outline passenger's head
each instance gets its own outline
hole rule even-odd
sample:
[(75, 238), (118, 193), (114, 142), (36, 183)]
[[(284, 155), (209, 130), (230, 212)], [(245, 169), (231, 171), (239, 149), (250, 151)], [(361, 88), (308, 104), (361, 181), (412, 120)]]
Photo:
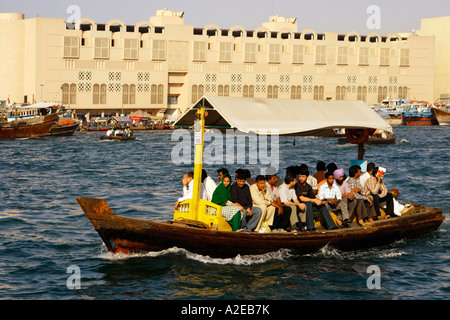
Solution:
[(316, 170), (319, 171), (324, 171), (326, 170), (326, 166), (325, 162), (322, 161), (318, 161), (316, 165)]
[(293, 176), (289, 175), (286, 175), (285, 179), (284, 180), (285, 184), (288, 185), (295, 184), (296, 180)]
[(349, 168), (349, 176), (355, 179), (357, 179), (361, 174), (361, 167), (358, 165), (354, 165)]
[(203, 183), (206, 178), (207, 176), (207, 173), (205, 169), (202, 169), (202, 175), (201, 180)]
[(332, 162), (333, 163), (329, 163), (326, 167), (327, 171), (332, 173), (333, 172), (338, 169), (336, 164)]
[(329, 172), (326, 172), (325, 175), (326, 182), (330, 185), (332, 185), (334, 181), (334, 177), (333, 173)]
[(245, 184), (246, 180), (246, 176), (244, 172), (236, 172), (235, 178), (236, 180), (236, 182), (239, 187), (243, 187)]
[(244, 177), (245, 180), (247, 178), (244, 170), (242, 169), (237, 169), (235, 172), (235, 177), (237, 180), (237, 177), (239, 174), (244, 175), (245, 179)]
[(255, 179), (257, 187), (261, 190), (265, 189), (266, 185), (265, 183), (266, 183), (265, 177), (262, 175), (257, 175)]
[(231, 182), (231, 178), (229, 174), (225, 174), (223, 177), (222, 182), (226, 189), (227, 188), (230, 186)]
[(222, 182), (222, 178), (224, 174), (229, 174), (228, 170), (226, 168), (222, 168), (217, 170), (218, 176), (219, 183), (221, 180)]
[(247, 179), (250, 178), (251, 178), (251, 174), (250, 170), (246, 169), (243, 169), (244, 172)]
[(266, 177), (265, 178), (268, 183), (272, 186), (274, 186), (276, 183), (278, 178), (279, 177), (275, 174), (271, 175), (266, 175)]
[(375, 164), (373, 162), (369, 162), (371, 163), (368, 163), (367, 167), (367, 171), (368, 173), (372, 173), (375, 168)]

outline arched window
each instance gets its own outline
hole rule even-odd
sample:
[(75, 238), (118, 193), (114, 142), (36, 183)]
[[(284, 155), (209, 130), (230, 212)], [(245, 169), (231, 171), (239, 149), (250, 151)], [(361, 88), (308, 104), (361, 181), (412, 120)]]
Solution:
[(69, 104), (76, 104), (76, 97), (77, 85), (75, 84), (71, 84), (70, 87), (70, 97)]
[(65, 104), (69, 104), (69, 84), (66, 83), (62, 85), (62, 103)]
[(158, 104), (163, 104), (164, 87), (163, 86), (161, 83), (159, 86), (158, 84)]
[(106, 84), (102, 84), (100, 87), (100, 104), (106, 104), (107, 98), (106, 99), (107, 95), (106, 97), (107, 91), (107, 86)]
[(93, 89), (93, 104), (99, 104), (100, 100), (100, 86), (98, 84), (94, 84)]

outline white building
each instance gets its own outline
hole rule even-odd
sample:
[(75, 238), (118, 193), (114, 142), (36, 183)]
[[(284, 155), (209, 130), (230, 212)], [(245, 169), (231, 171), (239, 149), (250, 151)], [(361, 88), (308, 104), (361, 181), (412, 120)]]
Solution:
[(226, 30), (214, 25), (195, 27), (184, 24), (184, 13), (161, 10), (148, 20), (128, 25), (119, 20), (99, 23), (87, 18), (81, 19), (78, 25), (68, 24), (62, 19), (33, 18), (29, 19), (18, 13), (0, 13), (0, 42), (4, 46), (0, 52), (0, 99), (16, 102), (60, 101), (88, 117), (106, 115), (128, 114), (137, 110), (143, 110), (155, 115), (170, 117), (181, 114), (203, 95), (220, 95), (291, 99), (330, 99), (363, 100), (369, 104), (375, 104), (387, 97), (414, 98), (433, 101), (442, 93), (435, 90), (435, 36), (430, 32), (420, 35), (395, 33), (383, 36), (376, 33), (362, 35), (351, 31), (346, 34), (332, 32), (318, 33), (310, 29), (299, 31), (297, 20), (275, 16), (255, 30), (246, 30), (239, 25)]

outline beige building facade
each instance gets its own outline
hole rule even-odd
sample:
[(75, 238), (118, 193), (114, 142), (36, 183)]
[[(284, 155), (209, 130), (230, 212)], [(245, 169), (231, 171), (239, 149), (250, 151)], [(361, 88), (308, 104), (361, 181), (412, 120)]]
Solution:
[[(196, 27), (184, 24), (184, 13), (165, 10), (158, 10), (155, 16), (134, 25), (127, 25), (118, 19), (101, 24), (85, 17), (76, 24), (68, 24), (62, 19), (33, 18), (29, 19), (18, 13), (0, 13), (0, 41), (3, 45), (0, 55), (0, 99), (18, 103), (30, 103), (42, 101), (60, 101), (85, 117), (125, 114), (142, 109), (156, 116), (164, 116), (168, 119), (179, 116), (203, 95), (292, 99), (311, 99), (363, 100), (368, 104), (375, 104), (387, 97), (417, 99), (433, 101), (445, 90), (435, 84), (435, 77), (450, 82), (450, 77), (439, 74), (440, 67), (435, 64), (435, 30), (423, 23), (421, 33), (381, 35), (375, 32), (363, 36), (354, 31), (343, 35), (335, 32), (318, 33), (310, 29), (299, 31), (297, 20), (275, 16), (255, 30), (246, 30), (239, 25), (226, 30), (214, 25)], [(437, 54), (436, 62), (449, 68), (447, 59)]]

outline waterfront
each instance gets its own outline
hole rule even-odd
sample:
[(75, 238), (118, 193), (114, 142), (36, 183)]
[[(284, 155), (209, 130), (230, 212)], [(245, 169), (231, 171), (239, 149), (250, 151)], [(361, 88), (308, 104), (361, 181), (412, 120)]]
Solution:
[[(214, 259), (193, 254), (181, 249), (172, 249), (164, 252), (113, 258), (108, 252), (75, 200), (76, 196), (105, 198), (117, 214), (160, 221), (171, 219), (174, 203), (180, 192), (182, 175), (194, 167), (187, 165), (174, 166), (170, 152), (177, 142), (171, 140), (171, 132), (137, 132), (137, 140), (127, 142), (99, 141), (100, 133), (78, 133), (71, 137), (0, 141), (0, 200), (0, 299), (87, 299), (162, 299), (269, 299), (273, 300), (318, 299), (422, 299), (445, 300), (450, 297), (448, 217), (437, 231), (422, 239), (403, 241), (382, 248), (346, 253), (326, 248), (316, 254), (298, 257), (284, 251), (261, 256)], [(393, 127), (398, 139), (396, 145), (367, 146), (365, 158), (387, 168), (386, 185), (400, 190), (400, 201), (411, 202), (442, 208), (447, 216), (450, 210), (449, 128), (441, 126), (419, 127)], [(284, 178), (284, 167), (306, 163), (313, 173), (316, 161), (335, 162), (346, 169), (357, 154), (357, 146), (336, 144), (336, 140), (310, 137), (297, 138), (281, 137), (280, 142), (280, 176)], [(81, 271), (81, 290), (70, 290), (67, 286), (67, 267), (77, 265)], [(381, 289), (371, 290), (367, 288), (367, 267), (378, 265), (381, 271)], [(225, 166), (232, 172), (239, 167), (248, 167), (255, 176), (257, 165), (205, 165), (209, 174), (216, 180), (215, 169)]]

